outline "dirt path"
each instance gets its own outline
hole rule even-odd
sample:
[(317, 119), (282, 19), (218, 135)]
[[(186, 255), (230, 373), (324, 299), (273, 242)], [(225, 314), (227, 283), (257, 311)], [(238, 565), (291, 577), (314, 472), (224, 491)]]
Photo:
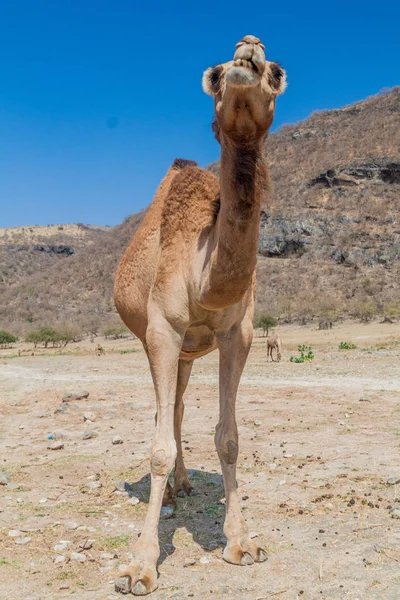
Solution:
[[(400, 521), (391, 517), (391, 509), (400, 499), (400, 485), (387, 485), (388, 477), (400, 474), (400, 328), (375, 324), (367, 327), (350, 325), (328, 332), (281, 329), (285, 350), (283, 363), (266, 363), (265, 339), (256, 338), (242, 381), (237, 410), (241, 445), (238, 469), (239, 494), (250, 529), (269, 550), (268, 563), (244, 568), (231, 566), (222, 561), (224, 492), (212, 436), (217, 418), (217, 354), (197, 361), (187, 395), (183, 434), (186, 462), (200, 495), (179, 500), (176, 516), (160, 524), (161, 557), (159, 587), (153, 600), (211, 599), (354, 600), (400, 600)], [(106, 343), (106, 356), (94, 357), (90, 346), (83, 344), (70, 355), (7, 357), (5, 350), (0, 353), (0, 472), (7, 471), (11, 485), (0, 487), (0, 599), (27, 600), (78, 598), (84, 600), (114, 600), (113, 582), (120, 564), (128, 563), (130, 550), (142, 527), (149, 494), (148, 458), (154, 423), (153, 392), (145, 355), (137, 342)], [(312, 343), (316, 356), (312, 364), (294, 364), (288, 361), (298, 343)], [(115, 490), (117, 481), (127, 481), (141, 502), (131, 505), (128, 496)], [(90, 397), (67, 404), (60, 402), (63, 393), (86, 389)], [(359, 348), (341, 353), (338, 342), (352, 339)], [(69, 560), (73, 551), (85, 557), (82, 563)], [(59, 450), (48, 450), (49, 444), (59, 441), (65, 446)], [(93, 423), (83, 421), (87, 412), (92, 412)], [(112, 444), (115, 435), (122, 437), (123, 444)], [(62, 541), (70, 542), (62, 549), (53, 547)], [(66, 556), (66, 562), (55, 563), (56, 556)], [(82, 439), (89, 430), (95, 436)], [(47, 440), (50, 434), (61, 440)], [(19, 531), (14, 538), (8, 532)]]

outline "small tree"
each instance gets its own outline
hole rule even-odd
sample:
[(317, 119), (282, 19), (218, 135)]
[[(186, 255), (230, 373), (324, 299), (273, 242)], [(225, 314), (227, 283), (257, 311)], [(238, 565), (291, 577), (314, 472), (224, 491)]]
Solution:
[(8, 332), (4, 330), (0, 330), (0, 348), (7, 348), (11, 347), (11, 345), (17, 341), (17, 337), (9, 332)]
[(262, 328), (263, 330), (263, 334), (264, 336), (268, 336), (270, 328), (275, 327), (278, 323), (277, 319), (273, 316), (270, 314), (266, 313), (266, 314), (258, 316), (255, 320), (255, 327), (258, 328)]

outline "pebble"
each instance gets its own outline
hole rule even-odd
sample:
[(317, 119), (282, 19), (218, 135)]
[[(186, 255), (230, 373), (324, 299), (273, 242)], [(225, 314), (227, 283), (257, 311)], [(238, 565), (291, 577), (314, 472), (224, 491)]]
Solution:
[(100, 559), (103, 560), (111, 560), (119, 557), (118, 556), (118, 555), (114, 553), (106, 552), (101, 552), (100, 555)]
[(64, 443), (60, 442), (54, 442), (50, 444), (46, 447), (50, 450), (59, 450), (64, 448)]
[(185, 558), (184, 563), (184, 567), (192, 566), (196, 564), (196, 560), (191, 558)]
[(83, 417), (84, 421), (89, 421), (93, 422), (96, 420), (97, 416), (98, 415), (94, 412), (88, 411), (83, 414)]
[(113, 437), (112, 442), (113, 445), (123, 444), (123, 441), (121, 437), (117, 435)]
[(85, 391), (80, 391), (82, 392), (73, 392), (65, 393), (62, 397), (62, 402), (67, 402), (71, 401), (84, 399), (88, 397), (89, 396), (89, 392)]
[(32, 541), (30, 537), (20, 537), (16, 539), (16, 544), (23, 545), (25, 545)]
[(92, 431), (86, 431), (82, 436), (82, 440), (86, 440), (95, 438), (99, 435), (96, 432)]
[(0, 475), (0, 485), (6, 485), (10, 483), (11, 481), (11, 477), (9, 473), (7, 472), (1, 472)]
[(119, 560), (117, 559), (113, 559), (106, 561), (103, 565), (103, 567), (109, 568), (113, 569), (114, 568), (119, 564)]
[(57, 555), (54, 560), (54, 564), (63, 564), (67, 562), (67, 557), (64, 555)]
[(53, 548), (55, 552), (60, 554), (61, 553), (67, 550), (71, 544), (71, 541), (64, 540), (60, 540)]
[(94, 540), (88, 539), (80, 544), (79, 547), (84, 550), (89, 550), (92, 548)]
[(169, 505), (167, 506), (162, 506), (160, 513), (160, 519), (167, 519), (171, 518), (174, 514), (174, 507)]
[(91, 481), (85, 484), (85, 486), (86, 488), (91, 489), (98, 489), (102, 487), (102, 483), (98, 481)]
[(260, 420), (255, 420), (254, 423), (255, 426), (260, 426), (262, 425), (262, 421)]
[(8, 536), (11, 537), (19, 537), (23, 535), (23, 533), (19, 530), (11, 530), (8, 532)]
[(7, 484), (6, 489), (9, 490), (18, 490), (20, 487), (20, 485), (15, 483), (10, 482), (12, 483)]
[(387, 479), (387, 484), (390, 485), (395, 485), (400, 483), (400, 475), (396, 475), (398, 476), (392, 476)]
[(212, 562), (212, 557), (208, 555), (204, 555), (206, 556), (201, 557), (199, 561), (202, 564), (208, 564)]
[(73, 521), (65, 521), (64, 524), (64, 526), (66, 529), (73, 530), (77, 529), (79, 526), (79, 524)]
[(114, 567), (109, 566), (107, 567), (99, 567), (99, 571), (102, 573), (108, 573), (114, 570)]
[(400, 506), (395, 506), (391, 511), (391, 517), (396, 519), (400, 519)]
[(79, 562), (81, 563), (86, 562), (87, 558), (84, 554), (76, 552), (71, 552), (70, 556), (70, 560), (74, 562)]
[(133, 496), (126, 502), (131, 505), (136, 505), (140, 503), (140, 499), (134, 496)]
[(68, 412), (68, 409), (70, 405), (67, 403), (63, 404), (61, 404), (55, 409), (54, 414), (64, 414)]
[(40, 504), (43, 504), (48, 502), (48, 499), (46, 498), (41, 498), (39, 501)]

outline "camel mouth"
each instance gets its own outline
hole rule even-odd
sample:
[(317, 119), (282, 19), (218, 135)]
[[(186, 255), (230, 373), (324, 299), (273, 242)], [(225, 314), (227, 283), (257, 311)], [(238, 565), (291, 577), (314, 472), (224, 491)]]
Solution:
[(261, 75), (258, 67), (251, 59), (236, 59), (226, 74), (226, 84), (232, 87), (253, 87), (259, 84)]

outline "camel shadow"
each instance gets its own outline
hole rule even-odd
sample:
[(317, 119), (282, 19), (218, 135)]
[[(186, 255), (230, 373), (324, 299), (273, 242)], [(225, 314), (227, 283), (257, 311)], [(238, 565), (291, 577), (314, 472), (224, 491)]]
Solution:
[[(189, 478), (198, 495), (182, 498), (176, 498), (177, 505), (173, 517), (166, 519), (160, 519), (159, 530), (160, 556), (158, 564), (162, 563), (168, 556), (174, 553), (175, 549), (173, 542), (175, 532), (181, 528), (185, 529), (195, 542), (201, 546), (207, 553), (225, 545), (225, 539), (223, 533), (223, 526), (225, 515), (225, 504), (221, 501), (225, 496), (222, 475), (198, 470), (188, 470)], [(144, 503), (148, 503), (150, 494), (150, 474), (147, 474), (138, 481), (131, 484), (125, 482), (125, 489), (130, 495), (134, 495)], [(170, 476), (170, 483), (173, 484), (173, 476)]]

